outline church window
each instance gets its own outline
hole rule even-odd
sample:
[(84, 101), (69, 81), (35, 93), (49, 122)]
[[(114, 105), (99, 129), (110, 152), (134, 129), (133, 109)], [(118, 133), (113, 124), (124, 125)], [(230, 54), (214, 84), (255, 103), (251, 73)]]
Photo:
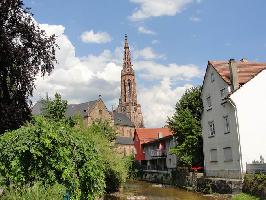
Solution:
[(99, 110), (99, 114), (102, 115), (102, 110)]
[(131, 87), (131, 82), (132, 81), (128, 80), (128, 99), (131, 100), (131, 93), (132, 87), (131, 89), (132, 85)]
[(124, 102), (126, 102), (126, 82), (124, 80)]

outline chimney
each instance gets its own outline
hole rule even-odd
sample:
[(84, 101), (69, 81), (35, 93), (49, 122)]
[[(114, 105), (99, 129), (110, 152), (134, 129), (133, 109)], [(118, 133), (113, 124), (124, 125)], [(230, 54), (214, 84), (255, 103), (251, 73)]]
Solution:
[(248, 60), (246, 58), (242, 58), (240, 61), (244, 63), (248, 63)]
[(160, 132), (158, 132), (158, 139), (162, 138), (163, 136), (164, 135)]
[(230, 59), (229, 62), (230, 78), (232, 90), (232, 92), (238, 89), (239, 88), (239, 84), (237, 70), (236, 61), (234, 59)]

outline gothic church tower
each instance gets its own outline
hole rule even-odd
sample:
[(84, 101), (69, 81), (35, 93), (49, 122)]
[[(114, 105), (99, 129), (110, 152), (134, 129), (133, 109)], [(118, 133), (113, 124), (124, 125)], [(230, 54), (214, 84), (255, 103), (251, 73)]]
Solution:
[(131, 61), (131, 57), (129, 48), (128, 44), (127, 35), (125, 35), (124, 53), (123, 64), (123, 68), (121, 71), (121, 95), (119, 100), (119, 104), (117, 110), (117, 112), (126, 114), (133, 123), (134, 124), (136, 128), (144, 127), (143, 120), (143, 118), (141, 110), (141, 105), (137, 103), (137, 97), (136, 84), (135, 73), (132, 67)]

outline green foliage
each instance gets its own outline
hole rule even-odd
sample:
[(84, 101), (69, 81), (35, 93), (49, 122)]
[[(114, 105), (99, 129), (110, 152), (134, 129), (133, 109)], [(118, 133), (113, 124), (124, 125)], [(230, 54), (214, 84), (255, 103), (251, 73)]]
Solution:
[(34, 186), (26, 185), (24, 186), (19, 188), (15, 187), (10, 187), (5, 189), (4, 195), (0, 198), (3, 200), (58, 200), (63, 199), (64, 194), (66, 193), (66, 189), (63, 185), (57, 184), (57, 183), (51, 186), (49, 185), (43, 185), (42, 183), (38, 182), (33, 185)]
[(35, 79), (38, 73), (42, 76), (51, 72), (54, 67), (55, 57), (55, 36), (47, 36), (45, 32), (39, 28), (39, 25), (34, 20), (28, 8), (24, 8), (22, 0), (1, 0), (0, 7), (0, 64), (1, 68), (0, 73), (0, 134), (2, 134), (8, 130), (13, 130), (19, 127), (31, 118), (31, 111), (28, 103), (29, 99), (33, 92)]
[(110, 124), (105, 121), (97, 121), (87, 128), (83, 128), (84, 135), (95, 143), (97, 148), (99, 151), (99, 155), (103, 161), (104, 162), (104, 166), (105, 180), (106, 186), (105, 190), (107, 193), (117, 191), (121, 185), (123, 183), (126, 181), (127, 175), (128, 172), (126, 163), (122, 156), (116, 153), (114, 147), (114, 143), (110, 142), (110, 135), (111, 135), (115, 134), (113, 132), (114, 130)]
[(51, 120), (58, 121), (59, 121), (65, 118), (65, 114), (67, 107), (67, 101), (62, 99), (60, 94), (56, 93), (55, 96), (54, 100), (51, 100), (47, 95), (47, 98), (42, 100), (42, 112), (44, 117)]
[(125, 160), (128, 171), (128, 178), (133, 180), (138, 178), (142, 176), (142, 172), (143, 172), (141, 165), (139, 162), (135, 160), (134, 155), (129, 155), (131, 156), (125, 156), (124, 159)]
[(261, 199), (266, 199), (266, 175), (264, 174), (246, 174), (244, 178), (244, 181), (242, 191), (248, 194), (259, 197)]
[(177, 186), (182, 187), (186, 187), (188, 183), (187, 178), (189, 175), (189, 169), (185, 167), (177, 167), (176, 169), (171, 171), (172, 181), (173, 181), (172, 183)]
[(259, 200), (259, 198), (243, 193), (239, 193), (241, 194), (234, 195), (232, 198), (232, 200)]
[(82, 130), (76, 127), (71, 127), (67, 124), (60, 121), (58, 122), (47, 120), (41, 117), (37, 117), (32, 124), (28, 124), (14, 131), (6, 133), (0, 137), (0, 165), (1, 183), (5, 185), (14, 184), (19, 187), (27, 184), (31, 184), (37, 181), (51, 185), (59, 183), (70, 189), (73, 195), (78, 198), (85, 199), (93, 199), (103, 193), (105, 185), (105, 176), (104, 172), (105, 168), (103, 158), (98, 146), (93, 139), (87, 138)]
[(195, 88), (188, 89), (176, 105), (174, 115), (170, 118), (168, 118), (168, 126), (174, 133), (177, 138), (178, 145), (171, 151), (176, 154), (179, 160), (179, 164), (190, 167), (193, 165), (198, 165), (203, 166), (203, 149), (201, 128), (201, 124), (200, 122), (201, 118), (201, 114), (203, 107), (201, 97), (200, 98), (201, 92), (201, 87), (193, 87)]
[(93, 122), (89, 129), (92, 133), (96, 133), (99, 134), (99, 133), (104, 137), (108, 139), (108, 141), (112, 142), (113, 141), (116, 139), (116, 135), (117, 133), (115, 128), (111, 126), (109, 122), (106, 120), (99, 119), (94, 121)]

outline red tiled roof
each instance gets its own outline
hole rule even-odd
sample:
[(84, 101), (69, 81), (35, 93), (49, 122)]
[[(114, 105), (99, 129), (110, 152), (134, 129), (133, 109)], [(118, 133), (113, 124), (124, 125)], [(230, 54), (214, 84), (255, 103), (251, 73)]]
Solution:
[[(263, 70), (266, 69), (266, 63), (262, 63), (245, 61), (236, 61), (236, 64), (238, 75), (239, 84), (242, 85), (246, 83)], [(208, 64), (211, 64), (221, 76), (224, 80), (226, 82), (231, 85), (230, 78), (229, 61), (208, 61)]]
[(135, 131), (138, 136), (139, 140), (141, 140), (143, 144), (144, 143), (160, 138), (159, 137), (159, 133), (160, 133), (162, 137), (166, 137), (167, 136), (172, 135), (172, 134), (168, 128), (136, 128)]

